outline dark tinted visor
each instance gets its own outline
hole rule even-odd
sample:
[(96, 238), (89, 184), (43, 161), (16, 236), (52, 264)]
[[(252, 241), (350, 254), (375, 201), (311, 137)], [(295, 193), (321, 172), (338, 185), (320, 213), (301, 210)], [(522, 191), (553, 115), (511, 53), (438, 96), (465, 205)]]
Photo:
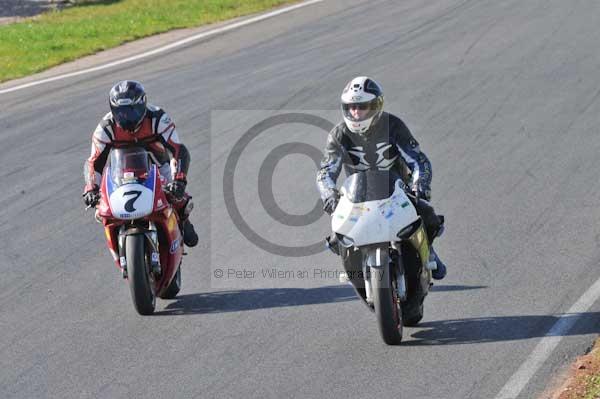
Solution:
[[(346, 118), (358, 122), (371, 118), (379, 111), (377, 99), (367, 102), (342, 104), (342, 110)], [(368, 111), (364, 115), (356, 117), (351, 114), (353, 110)]]
[(112, 107), (112, 113), (115, 120), (119, 125), (125, 129), (131, 129), (136, 127), (145, 115), (146, 108), (145, 104), (134, 104), (131, 105)]

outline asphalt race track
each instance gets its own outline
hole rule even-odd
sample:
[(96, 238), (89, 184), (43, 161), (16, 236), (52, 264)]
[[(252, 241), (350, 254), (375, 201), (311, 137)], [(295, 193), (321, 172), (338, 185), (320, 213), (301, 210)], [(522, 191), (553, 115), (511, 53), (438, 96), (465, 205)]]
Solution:
[[(600, 51), (599, 2), (591, 0), (386, 0), (330, 0), (180, 47), (160, 56), (0, 95), (0, 398), (307, 398), (389, 397), (413, 399), (494, 399), (555, 323), (597, 279), (600, 256)], [(310, 213), (316, 203), (314, 148), (323, 148), (327, 133), (316, 122), (337, 123), (340, 91), (350, 78), (367, 73), (384, 85), (387, 110), (404, 118), (433, 163), (433, 204), (447, 219), (446, 233), (435, 246), (449, 267), (448, 278), (436, 284), (426, 302), (425, 317), (418, 328), (406, 328), (404, 345), (392, 348), (381, 343), (373, 315), (355, 298), (351, 288), (338, 282), (339, 259), (327, 252), (309, 250), (329, 232), (327, 217), (290, 217)], [(192, 155), (189, 189), (196, 204), (192, 219), (203, 241), (183, 261), (183, 289), (176, 300), (158, 301), (156, 315), (142, 318), (134, 311), (128, 289), (105, 246), (104, 233), (81, 202), (83, 160), (89, 155), (90, 133), (108, 109), (107, 94), (112, 84), (127, 77), (142, 80), (152, 101), (169, 111)], [(586, 311), (567, 315), (578, 320), (525, 386), (518, 398), (536, 398), (576, 355), (583, 353), (600, 330), (598, 301)], [(258, 134), (240, 153), (231, 151), (255, 124), (281, 114), (280, 123)], [(231, 218), (224, 202), (235, 205), (254, 235), (240, 233), (240, 218)], [(282, 214), (268, 207), (270, 191)], [(223, 187), (223, 178), (231, 178), (232, 190)], [(238, 160), (233, 173), (227, 160)]]

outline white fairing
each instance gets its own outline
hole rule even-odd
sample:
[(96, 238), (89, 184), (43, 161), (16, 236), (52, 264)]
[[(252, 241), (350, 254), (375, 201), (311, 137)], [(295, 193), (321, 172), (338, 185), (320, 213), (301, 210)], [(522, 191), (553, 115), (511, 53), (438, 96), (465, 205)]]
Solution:
[(418, 216), (415, 209), (400, 184), (396, 183), (393, 195), (387, 199), (357, 203), (350, 202), (345, 194), (345, 188), (341, 189), (342, 196), (332, 216), (332, 230), (349, 238), (353, 241), (355, 246), (360, 246), (378, 243), (397, 241), (397, 233), (417, 220)]
[(152, 213), (154, 201), (154, 194), (152, 190), (140, 184), (126, 184), (119, 187), (110, 194), (109, 201), (110, 206), (113, 216), (120, 219), (137, 219), (143, 217)]

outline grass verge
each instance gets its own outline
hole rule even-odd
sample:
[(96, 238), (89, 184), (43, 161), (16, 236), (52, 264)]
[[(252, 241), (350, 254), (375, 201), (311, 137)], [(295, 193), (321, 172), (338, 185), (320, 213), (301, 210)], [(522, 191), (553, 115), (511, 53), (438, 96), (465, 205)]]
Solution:
[(115, 47), (126, 42), (174, 29), (194, 27), (237, 17), (269, 9), (283, 4), (298, 2), (298, 0), (107, 0), (79, 4), (63, 10), (49, 12), (36, 17), (12, 24), (0, 26), (0, 82), (25, 76), (44, 70), (50, 67), (110, 48)]
[(551, 397), (554, 399), (596, 399), (600, 398), (600, 339), (598, 339), (590, 353), (580, 357), (572, 366), (572, 374), (560, 390)]

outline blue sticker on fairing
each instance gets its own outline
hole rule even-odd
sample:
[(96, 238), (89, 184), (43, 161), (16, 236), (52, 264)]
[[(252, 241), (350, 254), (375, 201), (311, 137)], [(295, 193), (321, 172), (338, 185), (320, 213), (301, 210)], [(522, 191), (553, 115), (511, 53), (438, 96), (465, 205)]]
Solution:
[(180, 241), (181, 240), (177, 239), (175, 240), (174, 240), (170, 248), (170, 253), (173, 254), (176, 252), (180, 245)]
[(155, 187), (154, 188), (155, 176), (156, 165), (152, 165), (147, 179), (146, 180), (143, 184), (146, 187), (153, 191), (154, 191)]
[[(112, 179), (112, 177), (110, 173), (108, 173), (106, 180), (107, 184), (106, 183), (107, 189), (107, 193), (109, 197), (114, 191), (114, 183)], [(108, 169), (107, 172), (109, 172), (110, 171)]]

